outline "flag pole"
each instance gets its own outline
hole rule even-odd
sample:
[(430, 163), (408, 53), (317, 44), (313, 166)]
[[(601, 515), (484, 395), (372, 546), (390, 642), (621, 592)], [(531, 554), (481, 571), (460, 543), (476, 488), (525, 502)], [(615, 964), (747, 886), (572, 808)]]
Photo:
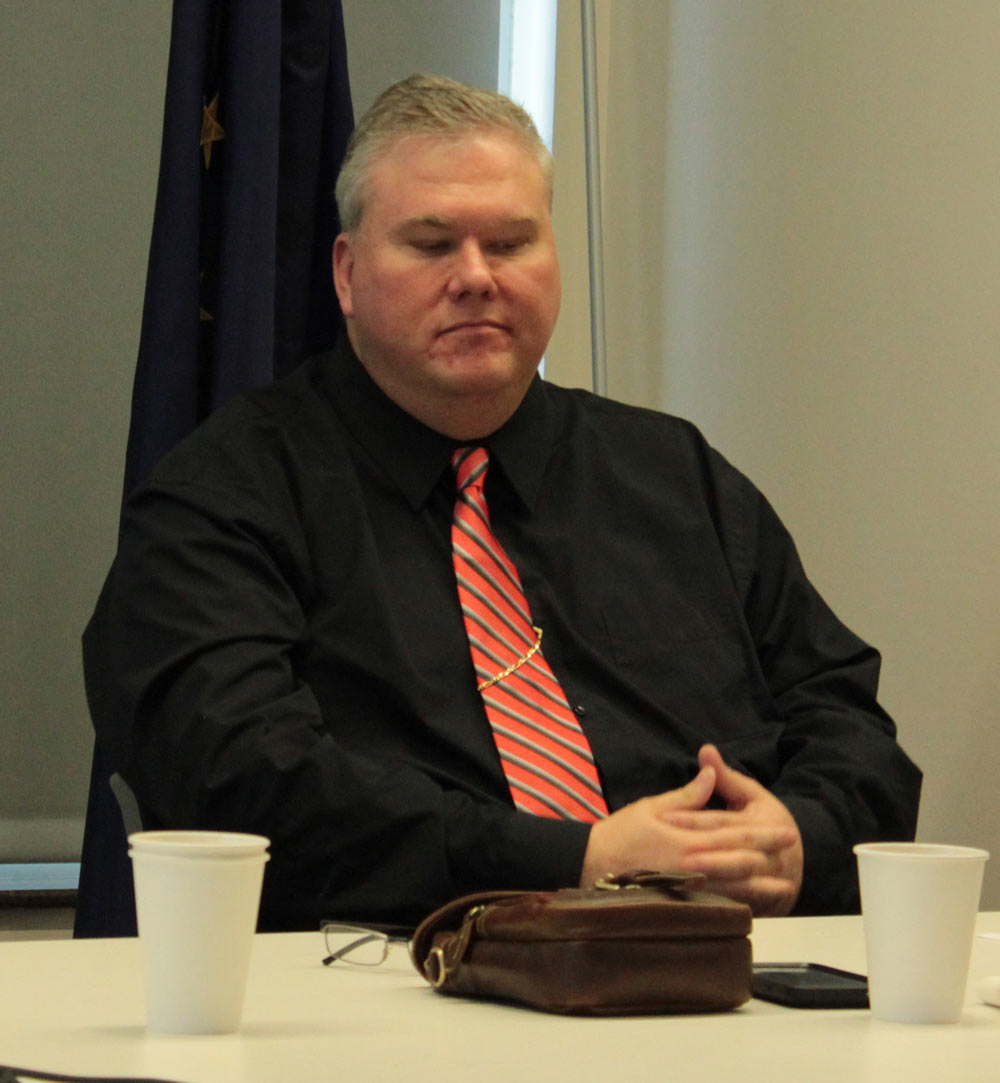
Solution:
[(595, 393), (606, 396), (607, 390), (603, 258), (603, 245), (597, 86), (596, 28), (594, 0), (581, 0), (581, 16), (583, 52), (583, 93), (585, 136), (585, 166), (587, 193), (588, 247), (590, 290), (590, 312), (592, 355), (592, 385)]

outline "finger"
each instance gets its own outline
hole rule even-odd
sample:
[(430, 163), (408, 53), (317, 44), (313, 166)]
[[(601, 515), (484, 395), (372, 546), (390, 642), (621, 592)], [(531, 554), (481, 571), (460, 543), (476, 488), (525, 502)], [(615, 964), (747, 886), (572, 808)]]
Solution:
[(678, 841), (684, 854), (696, 856), (703, 861), (711, 859), (703, 855), (720, 855), (730, 852), (742, 852), (760, 854), (768, 858), (776, 857), (793, 848), (794, 840), (783, 826), (742, 826), (737, 828), (729, 827), (719, 828), (709, 831), (687, 831)]
[(699, 750), (698, 755), (699, 767), (710, 766), (717, 770), (725, 768), (726, 765), (717, 747), (712, 744), (703, 744)]
[[(719, 810), (695, 810), (672, 810), (661, 818), (666, 825), (688, 831), (699, 832), (705, 835), (704, 844), (711, 845), (722, 839), (740, 837), (758, 840), (760, 847), (768, 850), (785, 848), (797, 842), (798, 834), (794, 827), (779, 823), (749, 823), (742, 813)], [(739, 836), (733, 835), (713, 835), (727, 830), (731, 832), (740, 832)]]
[(650, 798), (653, 815), (661, 819), (675, 810), (688, 809), (700, 809), (709, 801), (716, 787), (716, 773), (712, 767), (707, 766), (702, 768), (692, 780), (682, 787)]
[(740, 880), (707, 880), (702, 886), (702, 890), (723, 895), (734, 900), (749, 905), (756, 917), (775, 916), (787, 916), (794, 906), (797, 890), (791, 880), (782, 877), (770, 876), (759, 876)]
[(699, 751), (698, 760), (701, 768), (710, 767), (716, 772), (716, 792), (731, 807), (741, 807), (757, 796), (761, 787), (756, 781), (726, 764), (715, 745), (706, 744)]
[(752, 849), (732, 849), (734, 850), (687, 853), (682, 860), (679, 871), (698, 873), (704, 876), (711, 882), (730, 883), (754, 878), (778, 876), (782, 871), (780, 860), (774, 854)]

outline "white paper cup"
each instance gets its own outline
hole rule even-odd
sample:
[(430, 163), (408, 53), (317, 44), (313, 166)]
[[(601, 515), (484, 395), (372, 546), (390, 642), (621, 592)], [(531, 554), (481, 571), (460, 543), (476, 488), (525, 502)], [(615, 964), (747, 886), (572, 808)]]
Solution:
[(211, 831), (156, 831), (133, 834), (129, 839), (135, 886), (138, 928), (144, 966), (149, 1030), (165, 1033), (230, 1033), (239, 1028), (269, 840), (263, 836)]
[(961, 1016), (984, 868), (989, 852), (967, 847), (918, 843), (871, 843), (856, 846), (867, 957), (870, 1002), (873, 1015), (887, 1021), (919, 1023), (956, 1022)]

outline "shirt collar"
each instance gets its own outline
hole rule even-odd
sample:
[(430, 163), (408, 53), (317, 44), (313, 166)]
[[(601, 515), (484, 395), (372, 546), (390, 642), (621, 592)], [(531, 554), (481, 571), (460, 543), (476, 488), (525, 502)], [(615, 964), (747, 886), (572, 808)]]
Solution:
[(512, 488), (528, 510), (533, 510), (552, 451), (554, 428), (551, 406), (545, 382), (536, 375), (516, 413), (496, 432), (484, 441), (491, 453), (491, 462), (498, 463)]
[[(449, 465), (457, 443), (420, 422), (388, 398), (369, 377), (344, 335), (323, 362), (323, 379), (334, 409), (353, 437), (393, 481), (416, 512), (421, 508)], [(551, 451), (553, 428), (544, 382), (536, 376), (516, 413), (494, 434), (480, 442), (490, 450), (492, 464), (496, 464), (528, 510), (534, 507)]]

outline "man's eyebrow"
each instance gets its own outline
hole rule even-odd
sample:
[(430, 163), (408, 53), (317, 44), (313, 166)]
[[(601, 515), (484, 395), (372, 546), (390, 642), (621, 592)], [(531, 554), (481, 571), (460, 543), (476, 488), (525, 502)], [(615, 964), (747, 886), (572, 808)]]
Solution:
[(453, 220), (435, 215), (426, 215), (412, 218), (402, 221), (397, 228), (400, 232), (408, 229), (419, 228), (428, 228), (441, 230), (445, 230), (453, 228), (455, 224)]
[[(393, 232), (401, 234), (411, 230), (425, 228), (442, 231), (452, 230), (458, 226), (456, 220), (436, 215), (426, 215), (407, 219), (400, 223)], [(533, 217), (527, 216), (522, 218), (498, 218), (495, 222), (490, 224), (492, 228), (505, 230), (510, 229), (515, 231), (525, 229), (534, 230), (538, 228), (538, 221)]]

